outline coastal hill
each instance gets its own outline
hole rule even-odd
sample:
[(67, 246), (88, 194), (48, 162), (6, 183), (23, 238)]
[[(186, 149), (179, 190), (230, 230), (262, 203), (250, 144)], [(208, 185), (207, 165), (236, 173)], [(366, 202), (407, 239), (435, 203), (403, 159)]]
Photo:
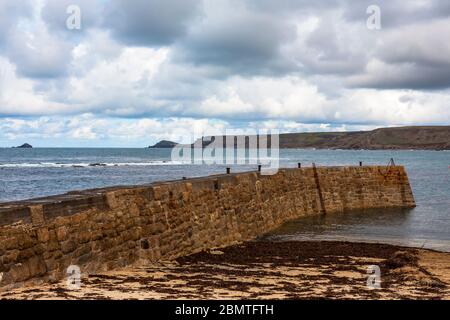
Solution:
[(21, 146), (13, 147), (14, 148), (33, 148), (30, 144), (26, 143), (22, 144)]
[[(356, 149), (379, 150), (393, 149), (400, 150), (450, 150), (450, 126), (412, 126), (410, 127), (381, 128), (370, 131), (344, 132), (328, 132), (306, 133), (288, 133), (280, 134), (279, 146), (283, 149), (290, 148), (305, 148), (328, 149)], [(204, 139), (203, 144), (205, 146), (211, 143), (214, 139)]]
[(154, 145), (152, 146), (147, 147), (149, 148), (172, 148), (176, 146), (178, 144), (176, 143), (171, 141), (165, 140), (161, 140), (163, 141), (160, 141)]
[(280, 148), (306, 148), (329, 149), (366, 149), (370, 150), (389, 149), (406, 149), (429, 150), (450, 150), (450, 126), (423, 126), (419, 127), (411, 127), (381, 128), (370, 131), (350, 132), (312, 133), (300, 133), (280, 134)]

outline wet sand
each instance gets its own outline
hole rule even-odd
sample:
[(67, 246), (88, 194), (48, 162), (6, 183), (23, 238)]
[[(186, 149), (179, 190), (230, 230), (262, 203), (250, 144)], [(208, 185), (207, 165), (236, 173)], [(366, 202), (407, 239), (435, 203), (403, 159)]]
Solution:
[[(400, 247), (382, 244), (376, 244), (341, 242), (279, 242), (255, 241), (199, 253), (168, 262), (155, 265), (141, 265), (131, 266), (126, 269), (82, 276), (82, 287), (77, 290), (69, 290), (65, 281), (53, 284), (43, 284), (24, 287), (12, 290), (0, 291), (0, 299), (450, 299), (450, 254), (427, 250)], [(379, 265), (381, 272), (381, 289), (372, 289), (367, 286), (368, 270), (369, 265)]]

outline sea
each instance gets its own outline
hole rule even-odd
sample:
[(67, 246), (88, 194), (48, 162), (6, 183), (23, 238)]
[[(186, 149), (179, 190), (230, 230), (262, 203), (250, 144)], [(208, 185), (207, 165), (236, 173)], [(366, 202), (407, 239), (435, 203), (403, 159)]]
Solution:
[[(417, 205), (415, 209), (383, 210), (375, 210), (368, 212), (348, 212), (323, 216), (305, 217), (285, 224), (263, 238), (274, 241), (333, 240), (387, 243), (391, 244), (426, 248), (450, 252), (450, 151), (395, 151), (286, 149), (280, 151), (280, 167), (296, 167), (299, 162), (304, 166), (311, 166), (313, 162), (319, 166), (358, 165), (360, 160), (366, 165), (387, 165), (391, 158), (398, 164), (406, 167)], [(59, 194), (70, 191), (110, 186), (144, 184), (157, 181), (162, 181), (224, 173), (228, 165), (220, 164), (195, 164), (171, 159), (171, 149), (83, 148), (44, 148), (24, 149), (0, 148), (0, 203)], [(232, 172), (255, 170), (256, 164), (231, 165)]]

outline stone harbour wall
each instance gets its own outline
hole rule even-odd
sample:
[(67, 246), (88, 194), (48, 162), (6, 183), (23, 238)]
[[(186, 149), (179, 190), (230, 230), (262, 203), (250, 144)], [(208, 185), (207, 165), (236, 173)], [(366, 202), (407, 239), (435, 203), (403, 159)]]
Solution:
[(402, 166), (379, 167), (375, 166), (358, 167), (325, 167), (293, 169), (280, 169), (276, 175), (261, 175), (257, 172), (238, 173), (128, 187), (119, 187), (73, 192), (59, 196), (0, 204), (0, 287), (6, 288), (20, 285), (29, 281), (54, 281), (66, 276), (66, 270), (71, 265), (78, 265), (84, 273), (104, 271), (138, 263), (172, 259), (204, 250), (252, 239), (274, 229), (287, 221), (306, 215), (330, 214), (350, 210), (362, 210), (376, 208), (405, 208), (414, 207), (415, 203), (406, 172)]

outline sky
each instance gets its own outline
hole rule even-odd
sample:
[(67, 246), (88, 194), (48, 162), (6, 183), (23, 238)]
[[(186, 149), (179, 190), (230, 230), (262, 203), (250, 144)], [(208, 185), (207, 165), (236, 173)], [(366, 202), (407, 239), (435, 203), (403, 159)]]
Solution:
[[(416, 125), (450, 125), (450, 0), (387, 0), (355, 1), (333, 0), (316, 1), (292, 0), (0, 0), (0, 147), (9, 147), (27, 142), (40, 147), (144, 147), (163, 139), (187, 143), (187, 132), (251, 128), (256, 130), (266, 128), (290, 132), (370, 130), (377, 127)], [(379, 7), (379, 16), (368, 8), (372, 5)], [(80, 12), (70, 10), (74, 5)]]

